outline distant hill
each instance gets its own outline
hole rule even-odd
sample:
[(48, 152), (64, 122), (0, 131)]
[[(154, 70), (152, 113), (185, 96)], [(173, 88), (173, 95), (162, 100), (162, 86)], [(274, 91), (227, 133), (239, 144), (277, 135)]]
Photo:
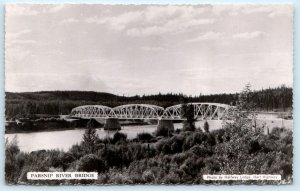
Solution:
[(112, 100), (118, 98), (119, 96), (113, 94), (101, 92), (85, 91), (41, 91), (39, 92), (28, 92), (16, 93), (6, 92), (6, 99), (9, 100), (30, 100), (35, 101), (48, 100), (52, 100), (67, 101), (65, 100), (72, 101), (84, 101), (82, 100), (89, 101), (97, 101)]

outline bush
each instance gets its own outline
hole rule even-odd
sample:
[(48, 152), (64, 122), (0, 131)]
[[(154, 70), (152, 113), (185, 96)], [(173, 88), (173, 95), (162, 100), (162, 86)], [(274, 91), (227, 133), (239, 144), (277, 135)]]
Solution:
[(119, 132), (117, 132), (114, 134), (112, 142), (114, 143), (121, 142), (126, 142), (127, 139), (127, 135), (118, 131)]
[(105, 165), (103, 161), (94, 154), (89, 154), (87, 155), (86, 155), (81, 158), (80, 157), (78, 168), (77, 170), (87, 172), (95, 172), (95, 171), (99, 173), (104, 171), (105, 169)]
[(145, 132), (137, 134), (137, 138), (139, 141), (143, 141), (148, 142), (152, 139), (153, 139), (153, 137), (150, 133), (146, 133)]
[(257, 140), (251, 140), (249, 143), (249, 149), (248, 153), (250, 154), (255, 153), (261, 150), (261, 148), (262, 148)]
[(209, 149), (203, 145), (197, 145), (193, 146), (190, 150), (196, 155), (200, 157), (204, 157), (211, 156), (213, 154), (211, 150), (212, 149)]
[(172, 122), (173, 121), (167, 120), (160, 120), (156, 131), (156, 136), (159, 136), (170, 137), (174, 131), (174, 126)]

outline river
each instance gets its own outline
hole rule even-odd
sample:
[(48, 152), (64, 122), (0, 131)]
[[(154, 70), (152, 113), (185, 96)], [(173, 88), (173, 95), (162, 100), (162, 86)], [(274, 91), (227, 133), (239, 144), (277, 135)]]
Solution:
[[(5, 134), (5, 138), (12, 140), (16, 135), (17, 137), (18, 144), (21, 151), (28, 152), (45, 149), (60, 149), (66, 151), (73, 145), (81, 142), (85, 129), (74, 129), (72, 130), (53, 131), (45, 132), (17, 133), (13, 134)], [(292, 130), (293, 126), (293, 120), (286, 120), (280, 119), (273, 115), (269, 116), (264, 114), (258, 117), (258, 123), (261, 124), (265, 123), (265, 127), (268, 127), (270, 131), (275, 127), (285, 127)], [(135, 138), (138, 133), (146, 132), (153, 133), (156, 129), (157, 125), (142, 125), (138, 126), (132, 125), (127, 126), (123, 126), (120, 132), (126, 133), (129, 139)], [(208, 121), (210, 129), (211, 130), (222, 128), (222, 120), (212, 120)], [(105, 131), (101, 128), (96, 130), (97, 133), (100, 138), (103, 138), (107, 136), (113, 136), (116, 131)], [(196, 121), (196, 128), (203, 127), (204, 121)], [(182, 123), (174, 123), (175, 129), (182, 129)], [(267, 128), (265, 128), (265, 133), (267, 132)]]

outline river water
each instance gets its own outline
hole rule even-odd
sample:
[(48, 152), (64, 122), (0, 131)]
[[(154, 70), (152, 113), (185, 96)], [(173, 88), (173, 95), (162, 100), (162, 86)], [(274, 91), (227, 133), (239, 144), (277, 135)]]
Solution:
[[(21, 151), (28, 152), (45, 149), (60, 149), (66, 151), (73, 145), (81, 142), (85, 129), (75, 129), (71, 130), (67, 130), (44, 132), (21, 133), (9, 134), (4, 135), (8, 140), (12, 140), (16, 136)], [(264, 115), (258, 117), (258, 123), (265, 124), (265, 133), (268, 127), (270, 131), (273, 127), (285, 127), (292, 130), (293, 126), (293, 120), (286, 120), (280, 119), (275, 116), (269, 116), (264, 114)], [(121, 132), (126, 133), (129, 139), (135, 138), (138, 133), (146, 132), (153, 133), (156, 129), (157, 125), (140, 125), (138, 126), (130, 125), (128, 126), (123, 126)], [(222, 128), (222, 120), (212, 120), (208, 121), (210, 130)], [(113, 136), (116, 131), (105, 131), (101, 128), (96, 130), (97, 133), (100, 138), (104, 138), (107, 136)], [(196, 128), (203, 128), (204, 121), (196, 121)], [(182, 123), (174, 123), (175, 129), (182, 129)]]

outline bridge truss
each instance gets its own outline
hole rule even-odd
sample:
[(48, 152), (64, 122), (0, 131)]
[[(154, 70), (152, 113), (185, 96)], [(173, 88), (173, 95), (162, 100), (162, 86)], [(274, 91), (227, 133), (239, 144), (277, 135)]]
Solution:
[[(195, 119), (205, 120), (206, 119), (211, 120), (216, 119), (221, 120), (225, 114), (231, 106), (227, 105), (228, 104), (210, 103), (188, 103), (187, 105), (191, 105), (193, 106), (194, 114)], [(182, 116), (182, 104), (178, 104), (180, 105), (176, 105), (166, 108), (162, 117), (162, 118), (171, 120), (178, 119), (178, 120), (183, 119)]]
[(165, 108), (154, 105), (144, 104), (130, 104), (128, 105), (123, 105), (113, 108), (116, 118), (123, 119), (159, 119), (162, 114), (163, 114)]
[[(154, 119), (177, 120), (185, 120), (182, 116), (182, 104), (172, 106), (165, 109), (161, 107), (155, 105), (145, 104), (130, 104), (126, 105), (123, 105), (112, 108), (106, 106), (100, 105), (90, 105), (80, 106), (72, 109), (70, 116), (80, 118), (107, 118), (130, 119)], [(194, 110), (194, 115), (195, 119), (204, 120), (213, 120), (217, 119), (219, 120), (223, 118), (225, 114), (231, 106), (225, 104), (215, 103), (189, 103), (186, 105), (192, 105)]]
[(85, 106), (80, 106), (72, 109), (70, 116), (74, 117), (83, 118), (110, 118), (115, 117), (115, 115), (113, 109), (109, 107), (101, 105), (83, 105)]

